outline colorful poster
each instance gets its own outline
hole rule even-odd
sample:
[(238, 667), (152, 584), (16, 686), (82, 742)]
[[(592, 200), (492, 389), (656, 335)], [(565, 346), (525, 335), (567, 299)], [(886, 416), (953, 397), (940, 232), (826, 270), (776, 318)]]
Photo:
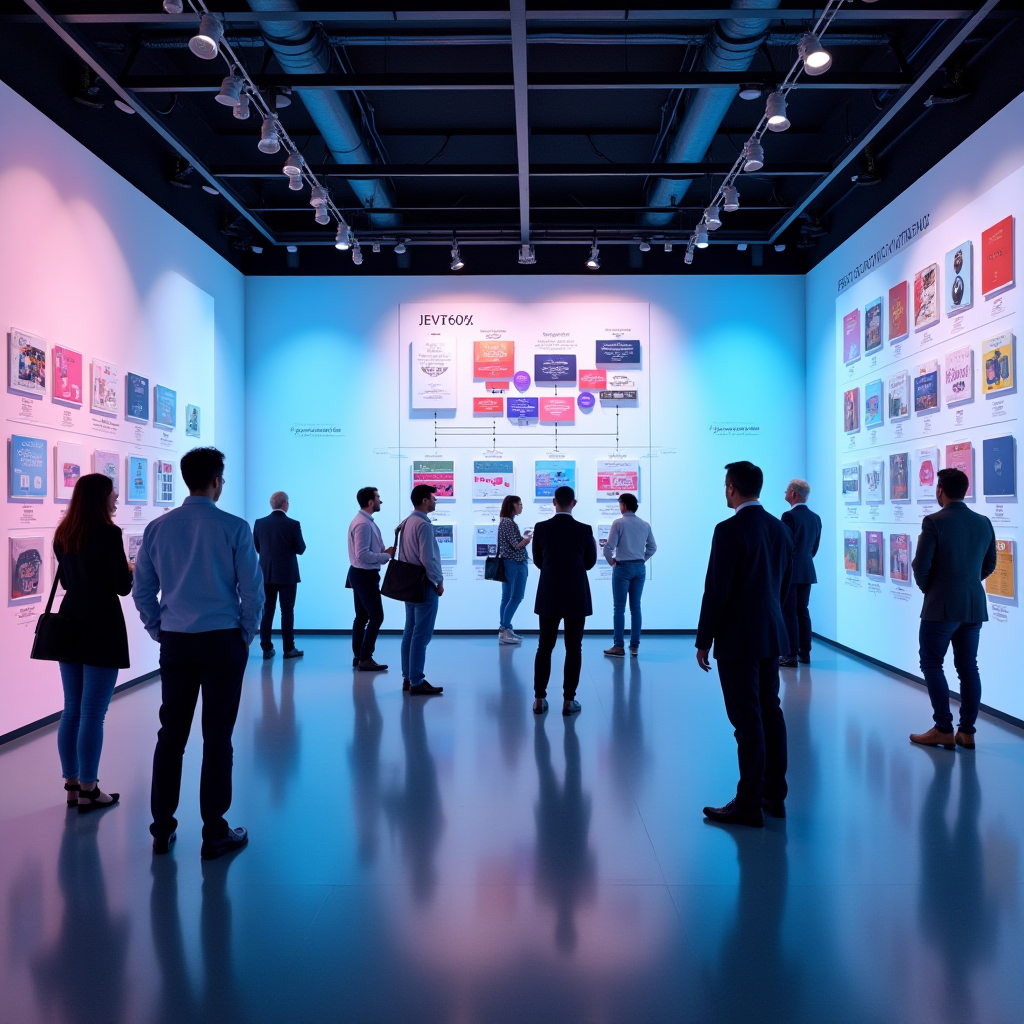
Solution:
[(119, 401), (118, 396), (120, 377), (119, 370), (115, 364), (95, 358), (92, 362), (92, 391), (91, 408), (92, 412), (113, 415), (117, 415), (119, 408)]
[(866, 550), (865, 561), (865, 572), (868, 577), (877, 578), (884, 578), (884, 546), (883, 533), (879, 531), (865, 531), (865, 546)]
[(53, 350), (53, 400), (81, 406), (83, 400), (83, 362), (81, 353), (61, 346), (55, 346)]
[(538, 382), (557, 383), (575, 383), (577, 374), (576, 354), (560, 353), (556, 354), (535, 354), (534, 380)]
[(872, 300), (865, 308), (865, 327), (864, 348), (865, 354), (870, 354), (879, 350), (883, 346), (882, 327), (882, 300), (881, 297)]
[(638, 398), (638, 390), (626, 389), (628, 390), (604, 390), (599, 393), (599, 397), (602, 402), (606, 401), (613, 402), (635, 402)]
[(948, 406), (973, 400), (973, 362), (971, 345), (967, 345), (947, 353), (944, 364), (943, 399)]
[(578, 387), (583, 390), (601, 390), (607, 388), (607, 371), (598, 369), (586, 370), (579, 370)]
[(42, 399), (46, 392), (46, 370), (45, 343), (43, 339), (24, 331), (12, 327), (9, 336), (9, 386), (13, 391)]
[(47, 496), (47, 481), (46, 468), (47, 442), (43, 439), (13, 434), (9, 443), (9, 496), (13, 498), (41, 498)]
[(937, 500), (935, 492), (939, 467), (939, 447), (928, 447), (915, 451), (915, 473), (917, 493), (917, 502), (933, 503)]
[(996, 538), (996, 566), (994, 570), (984, 581), (986, 592), (991, 598), (1000, 598), (1010, 601), (1016, 601), (1015, 574), (1014, 543), (1013, 539), (1006, 539)]
[(987, 396), (1014, 388), (1014, 378), (1015, 346), (1012, 332), (1006, 332), (982, 342), (981, 354), (982, 368), (982, 391)]
[(539, 419), (543, 422), (552, 422), (570, 424), (575, 422), (575, 400), (571, 397), (540, 397), (539, 402)]
[(501, 379), (507, 381), (515, 373), (514, 360), (514, 342), (506, 340), (486, 340), (473, 342), (473, 361), (474, 379)]
[(490, 557), (496, 557), (498, 553), (498, 523), (487, 523), (485, 524), (475, 524), (474, 529), (474, 557), (480, 559)]
[(906, 338), (909, 334), (908, 295), (908, 281), (903, 281), (889, 289), (889, 341), (891, 345)]
[(938, 265), (934, 263), (915, 274), (914, 281), (914, 320), (915, 330), (923, 330), (936, 324), (939, 320), (938, 285)]
[(454, 340), (447, 338), (417, 338), (411, 344), (411, 393), (413, 409), (455, 409), (457, 405), (456, 366), (456, 348)]
[(910, 535), (901, 533), (899, 534), (890, 534), (889, 543), (890, 547), (889, 568), (890, 581), (900, 583), (910, 583)]
[(149, 378), (132, 372), (126, 372), (126, 379), (125, 418), (148, 423), (149, 419)]
[(456, 561), (456, 525), (453, 523), (433, 521), (434, 536), (439, 548), (440, 558), (444, 561)]
[(859, 531), (844, 531), (844, 569), (849, 574), (859, 574), (861, 569), (860, 560), (860, 543), (861, 537)]
[(610, 533), (610, 523), (604, 522), (597, 525), (594, 532), (599, 553), (602, 552), (607, 543)]
[(889, 459), (889, 502), (900, 503), (909, 501), (909, 452), (890, 454)]
[(502, 499), (506, 496), (514, 493), (514, 463), (510, 460), (473, 460), (473, 481), (471, 498), (476, 499)]
[(843, 362), (847, 364), (859, 360), (861, 353), (861, 330), (860, 323), (861, 315), (859, 307), (843, 317)]
[(589, 410), (594, 408), (596, 404), (596, 400), (592, 392), (586, 391), (578, 393), (577, 400), (577, 405), (580, 410), (584, 411)]
[(13, 601), (40, 597), (43, 591), (42, 568), (45, 542), (43, 537), (9, 537), (10, 584), (9, 599)]
[(139, 533), (129, 533), (124, 535), (126, 539), (126, 552), (127, 558), (130, 564), (135, 565), (137, 560), (138, 553), (141, 548), (143, 539), (143, 534)]
[(948, 252), (945, 257), (945, 293), (946, 312), (949, 317), (973, 306), (972, 281), (973, 247), (969, 239)]
[(915, 413), (930, 413), (936, 411), (939, 406), (939, 388), (938, 384), (939, 364), (937, 360), (929, 360), (917, 366), (914, 378), (914, 407)]
[(454, 462), (450, 460), (414, 460), (412, 466), (412, 487), (425, 484), (435, 487), (435, 498), (455, 498), (454, 475)]
[(981, 245), (981, 283), (983, 295), (987, 297), (1014, 284), (1014, 230), (1013, 217), (1009, 216), (982, 232)]
[(861, 467), (859, 463), (844, 465), (842, 469), (842, 491), (844, 502), (848, 504), (859, 504), (861, 499)]
[(879, 427), (883, 425), (884, 398), (883, 393), (884, 389), (882, 379), (869, 382), (865, 385), (865, 413), (864, 424), (865, 428)]
[(616, 339), (614, 340), (597, 340), (596, 345), (596, 354), (595, 363), (600, 364), (639, 364), (641, 360), (641, 346), (639, 340), (632, 340)]
[(176, 391), (161, 385), (156, 385), (154, 397), (154, 425), (166, 430), (173, 430), (176, 426)]
[(115, 490), (119, 495), (121, 491), (119, 480), (120, 476), (119, 468), (121, 460), (119, 455), (115, 452), (103, 450), (94, 450), (92, 458), (93, 472), (108, 476), (112, 482)]
[(502, 397), (473, 397), (473, 413), (476, 415), (484, 414), (502, 416), (504, 403)]
[(1015, 441), (1013, 435), (1003, 435), (996, 437), (983, 439), (982, 445), (983, 453), (983, 492), (985, 496), (1000, 497), (1010, 497), (1015, 495)]
[(622, 460), (606, 461), (598, 460), (596, 464), (597, 484), (597, 498), (602, 499), (617, 499), (621, 493), (630, 493), (639, 496), (639, 462), (634, 460)]
[(889, 376), (887, 389), (889, 422), (893, 422), (905, 419), (910, 415), (909, 382), (909, 376), (906, 370), (901, 370)]
[(575, 491), (576, 487), (575, 478), (575, 461), (559, 460), (555, 461), (537, 460), (535, 464), (535, 477), (534, 492), (535, 498), (552, 498), (557, 487), (566, 486), (570, 487)]
[(531, 375), (526, 371), (517, 371), (513, 377), (513, 383), (516, 389), (521, 393), (527, 391), (531, 384)]
[(865, 460), (863, 481), (864, 501), (869, 504), (883, 504), (885, 499), (884, 482), (884, 460), (880, 459)]
[(510, 397), (506, 399), (507, 419), (537, 419), (539, 415), (539, 399), (534, 397)]
[(201, 435), (201, 412), (200, 407), (190, 404), (186, 404), (185, 429), (186, 436), (199, 438)]
[(160, 506), (170, 506), (174, 504), (174, 468), (171, 462), (159, 459), (154, 461), (154, 469), (155, 483), (153, 504)]
[(966, 499), (971, 501), (974, 496), (973, 488), (974, 466), (973, 448), (971, 442), (964, 441), (945, 445), (945, 467), (959, 469), (967, 475), (969, 483)]
[(860, 389), (858, 387), (845, 391), (843, 407), (844, 423), (844, 432), (849, 433), (860, 432)]
[(148, 460), (144, 457), (129, 455), (127, 463), (127, 495), (125, 500), (127, 504), (146, 504), (148, 500)]
[(55, 468), (55, 501), (70, 501), (75, 484), (84, 471), (85, 467), (85, 451), (81, 445), (60, 441), (56, 444), (54, 464)]

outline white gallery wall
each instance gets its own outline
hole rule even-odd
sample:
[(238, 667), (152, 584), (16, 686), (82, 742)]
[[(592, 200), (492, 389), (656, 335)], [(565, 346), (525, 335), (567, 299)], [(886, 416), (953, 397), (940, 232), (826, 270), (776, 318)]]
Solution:
[[(243, 277), (191, 233), (1, 82), (0, 117), (7, 143), (0, 155), (0, 310), (5, 356), (4, 424), (6, 489), (3, 516), (6, 597), (0, 634), (0, 737), (60, 710), (62, 699), (57, 665), (28, 659), (35, 622), (53, 578), (52, 533), (67, 503), (60, 496), (57, 456), (71, 453), (83, 472), (91, 472), (97, 450), (116, 457), (121, 501), (116, 520), (127, 534), (141, 533), (145, 523), (165, 510), (155, 503), (155, 462), (174, 462), (174, 499), (179, 502), (184, 491), (176, 463), (182, 452), (197, 444), (217, 444), (229, 455), (229, 483), (223, 503), (227, 510), (243, 514), (244, 409)], [(45, 386), (35, 394), (13, 385), (8, 348), (12, 329), (36, 336), (47, 360)], [(12, 487), (11, 438), (26, 437), (43, 441), (45, 496), (27, 496)], [(130, 597), (122, 600), (129, 633), (131, 668), (121, 672), (121, 683), (156, 669), (158, 648), (143, 631)], [(82, 354), (82, 403), (56, 401), (53, 349), (58, 346)], [(98, 413), (90, 408), (93, 359), (114, 363), (120, 374), (116, 412)], [(11, 553), (42, 539), (36, 593), (17, 597)], [(125, 375), (130, 372), (147, 377), (149, 406), (146, 421), (125, 419)], [(127, 501), (129, 456), (146, 459), (146, 499), (130, 505)], [(155, 385), (174, 390), (176, 423), (172, 429), (154, 423)], [(186, 405), (200, 407), (200, 438), (185, 435)]]

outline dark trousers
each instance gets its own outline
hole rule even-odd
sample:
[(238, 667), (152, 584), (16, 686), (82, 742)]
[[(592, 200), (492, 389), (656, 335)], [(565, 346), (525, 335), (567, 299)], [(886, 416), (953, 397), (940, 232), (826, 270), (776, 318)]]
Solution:
[(789, 640), (789, 656), (794, 656), (808, 657), (811, 649), (811, 621), (809, 613), (809, 601), (811, 584), (791, 584), (784, 609), (784, 614)]
[(297, 584), (280, 585), (264, 583), (265, 603), (260, 629), (260, 643), (264, 651), (269, 650), (272, 646), (272, 628), (278, 597), (280, 596), (282, 640), (284, 651), (291, 651), (294, 647), (294, 608), (297, 590)]
[[(568, 701), (574, 699), (577, 691), (582, 663), (582, 641), (586, 617), (564, 617), (564, 639), (565, 655), (563, 679), (563, 698)], [(562, 617), (541, 617), (539, 618), (540, 634), (535, 663), (535, 697), (546, 698), (551, 668), (551, 655), (557, 641), (558, 627)]]
[(373, 657), (377, 636), (384, 619), (384, 612), (380, 592), (380, 571), (357, 568), (353, 566), (349, 570), (347, 581), (352, 590), (355, 614), (352, 635), (352, 645), (353, 655), (360, 660), (368, 660)]
[(959, 730), (967, 734), (973, 734), (980, 707), (981, 684), (977, 661), (981, 622), (946, 622), (921, 620), (919, 632), (919, 644), (920, 662), (932, 705), (935, 725), (942, 732), (951, 732), (953, 728), (949, 699), (949, 690), (943, 669), (943, 664), (950, 642), (952, 642), (955, 666), (960, 682), (960, 715)]
[(151, 795), (152, 824), (149, 831), (155, 836), (167, 836), (175, 830), (177, 821), (174, 815), (179, 802), (183, 754), (190, 731), (199, 692), (203, 695), (202, 721), (203, 755), (200, 789), (200, 805), (203, 822), (203, 839), (215, 840), (227, 835), (228, 825), (224, 817), (231, 803), (233, 750), (231, 739), (238, 709), (248, 650), (238, 629), (194, 633), (161, 632), (160, 637), (160, 665), (162, 690), (161, 723), (154, 755)]
[(778, 657), (756, 660), (718, 659), (717, 664), (727, 712), (737, 742), (740, 779), (737, 789), (736, 803), (751, 807), (760, 807), (762, 797), (775, 800), (784, 800), (788, 791), (786, 780), (787, 762), (787, 732), (779, 698), (779, 672)]

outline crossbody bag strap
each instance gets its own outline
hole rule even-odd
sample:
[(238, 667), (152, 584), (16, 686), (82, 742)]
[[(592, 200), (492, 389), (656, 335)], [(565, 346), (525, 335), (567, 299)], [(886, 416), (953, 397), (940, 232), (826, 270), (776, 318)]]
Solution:
[(400, 535), (408, 521), (408, 517), (401, 521), (395, 529), (395, 545), (396, 549), (394, 557), (395, 560), (401, 560), (400, 555), (401, 551), (400, 546), (401, 540)]
[(58, 562), (57, 572), (55, 573), (47, 603), (43, 614), (48, 615), (51, 613), (52, 605), (55, 598), (56, 590), (58, 585), (60, 573), (60, 567)]

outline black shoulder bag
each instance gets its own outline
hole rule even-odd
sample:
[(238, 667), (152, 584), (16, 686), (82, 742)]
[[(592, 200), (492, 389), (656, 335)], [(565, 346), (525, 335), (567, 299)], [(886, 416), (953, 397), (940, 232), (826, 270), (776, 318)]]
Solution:
[(381, 595), (406, 603), (421, 603), (426, 600), (426, 588), (429, 584), (424, 566), (400, 560), (400, 534), (408, 520), (399, 524), (395, 531), (396, 554), (388, 562), (381, 588)]
[(38, 618), (30, 657), (35, 660), (58, 661), (75, 661), (74, 625), (69, 617), (51, 610), (59, 579), (59, 568), (55, 574), (48, 600), (44, 611)]
[(484, 574), (484, 579), (500, 582), (506, 582), (506, 573), (504, 559), (496, 556), (488, 556), (485, 561)]

